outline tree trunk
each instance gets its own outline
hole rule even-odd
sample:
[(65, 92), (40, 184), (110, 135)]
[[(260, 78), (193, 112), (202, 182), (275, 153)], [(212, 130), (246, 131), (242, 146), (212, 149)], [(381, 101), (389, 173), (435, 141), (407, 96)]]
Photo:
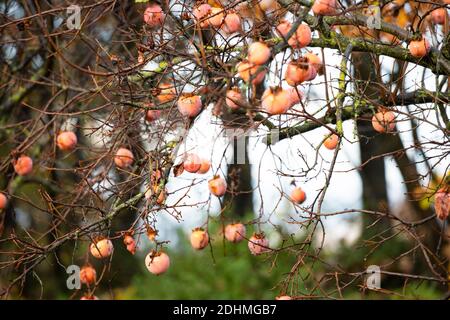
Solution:
[[(385, 171), (384, 157), (380, 157), (366, 162), (373, 157), (383, 154), (383, 145), (386, 143), (385, 136), (377, 134), (373, 129), (370, 120), (372, 115), (366, 115), (368, 119), (358, 120), (357, 123), (361, 160), (362, 164), (367, 163), (360, 169), (363, 189), (363, 209), (385, 212), (389, 211), (388, 204)], [(358, 93), (363, 93), (365, 98), (372, 99), (378, 98), (381, 93), (380, 87), (375, 84), (379, 82), (376, 76), (377, 72), (374, 61), (378, 62), (378, 57), (372, 55), (368, 53), (363, 53), (357, 52), (352, 55), (353, 61), (355, 82)], [(371, 215), (363, 215), (363, 231), (362, 236), (363, 240), (367, 240), (377, 235), (388, 237), (391, 233), (389, 219), (376, 217)]]
[(242, 137), (232, 137), (233, 141), (233, 157), (232, 162), (228, 164), (227, 173), (228, 176), (229, 190), (225, 198), (225, 204), (229, 204), (229, 216), (235, 218), (240, 218), (253, 211), (253, 198), (251, 172), (251, 166), (249, 163), (247, 143), (248, 145), (248, 139), (247, 135)]

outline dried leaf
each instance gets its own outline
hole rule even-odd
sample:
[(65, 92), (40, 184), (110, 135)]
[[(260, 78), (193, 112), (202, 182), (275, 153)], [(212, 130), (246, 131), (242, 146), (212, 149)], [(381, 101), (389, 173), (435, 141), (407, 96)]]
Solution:
[(174, 175), (176, 177), (180, 176), (184, 171), (184, 168), (183, 163), (181, 163), (173, 167)]

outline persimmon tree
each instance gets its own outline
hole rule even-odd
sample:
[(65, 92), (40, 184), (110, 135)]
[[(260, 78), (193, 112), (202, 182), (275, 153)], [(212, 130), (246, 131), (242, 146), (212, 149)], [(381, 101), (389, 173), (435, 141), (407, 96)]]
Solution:
[[(448, 171), (450, 122), (448, 116), (450, 61), (447, 1), (426, 1), (242, 0), (230, 1), (78, 1), (79, 26), (67, 25), (69, 1), (0, 1), (1, 64), (0, 119), (0, 211), (1, 283), (3, 297), (16, 296), (38, 277), (46, 263), (60, 274), (68, 264), (82, 265), (83, 299), (93, 299), (107, 273), (134, 271), (139, 260), (156, 276), (170, 270), (170, 258), (166, 248), (171, 239), (158, 235), (158, 221), (164, 216), (182, 223), (184, 209), (194, 207), (208, 212), (206, 219), (189, 235), (192, 248), (202, 251), (214, 242), (247, 243), (250, 253), (268, 257), (275, 267), (278, 255), (295, 255), (296, 262), (279, 284), (280, 298), (342, 297), (343, 291), (362, 284), (368, 264), (380, 264), (381, 272), (405, 283), (414, 280), (436, 283), (444, 295), (448, 287), (449, 241), (448, 219), (450, 203)], [(358, 246), (366, 253), (357, 267), (347, 269), (321, 255), (327, 231), (322, 222), (330, 216), (347, 216), (356, 213), (362, 216), (362, 231)], [(359, 172), (362, 183), (363, 206), (327, 211), (323, 204), (345, 144), (358, 144), (360, 162), (350, 170)], [(246, 145), (251, 141), (272, 157), (271, 168), (281, 182), (270, 189), (277, 198), (269, 215), (262, 200), (258, 209), (252, 199), (262, 196), (261, 187), (265, 183), (261, 168), (263, 160), (253, 159)], [(402, 177), (408, 209), (398, 214), (389, 207), (385, 160), (393, 157)], [(273, 226), (271, 218), (283, 203), (289, 203), (292, 212), (286, 222), (303, 235), (295, 238), (286, 232), (279, 246), (273, 246), (263, 231)], [(213, 138), (226, 137), (227, 142), (220, 155), (204, 144), (198, 132)], [(400, 240), (407, 243), (388, 257), (377, 257), (382, 247), (394, 246)], [(306, 190), (305, 185), (319, 174), (326, 176), (320, 190)], [(194, 192), (199, 184), (208, 184), (208, 199), (195, 202)], [(398, 262), (408, 256), (415, 266), (408, 272), (399, 271)], [(326, 271), (317, 275), (309, 266), (321, 265)], [(219, 215), (211, 215), (213, 202), (220, 204)], [(310, 148), (297, 148), (296, 139), (303, 139)], [(211, 234), (209, 227), (217, 222), (221, 232)], [(146, 255), (134, 260), (130, 256), (144, 249)], [(255, 210), (252, 217), (245, 216), (247, 210)], [(207, 157), (200, 149), (212, 150)], [(298, 282), (310, 283), (299, 289)], [(79, 247), (85, 254), (77, 257)]]

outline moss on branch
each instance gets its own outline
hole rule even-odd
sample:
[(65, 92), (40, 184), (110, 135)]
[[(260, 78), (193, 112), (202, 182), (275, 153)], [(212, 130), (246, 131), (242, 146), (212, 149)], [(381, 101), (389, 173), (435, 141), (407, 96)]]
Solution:
[[(385, 44), (368, 39), (358, 38), (349, 38), (332, 31), (331, 26), (348, 25), (367, 27), (368, 16), (355, 12), (352, 13), (344, 13), (333, 16), (324, 17), (320, 19), (314, 16), (308, 15), (303, 16), (303, 20), (314, 29), (321, 31), (321, 37), (318, 39), (314, 39), (310, 46), (315, 47), (338, 49), (346, 47), (351, 43), (356, 51), (370, 52), (379, 55), (383, 55), (409, 62), (417, 64), (430, 69), (436, 74), (441, 75), (450, 75), (450, 37), (445, 38), (442, 53), (433, 47), (428, 56), (421, 59), (416, 58), (409, 54), (409, 51), (397, 45), (393, 45)], [(381, 21), (379, 30), (393, 35), (403, 41), (408, 42), (413, 39), (414, 35), (412, 33), (400, 28), (397, 25)], [(296, 3), (309, 8), (313, 2), (304, 0), (281, 0), (281, 4), (286, 7)]]
[[(347, 105), (342, 108), (340, 118), (343, 121), (349, 120), (375, 109), (380, 105), (389, 106), (431, 103), (435, 102), (441, 105), (450, 102), (450, 93), (432, 92), (424, 89), (420, 89), (416, 91), (403, 94), (387, 101), (375, 101), (371, 102), (363, 100), (356, 101), (351, 105)], [(326, 124), (335, 124), (337, 120), (336, 116), (337, 108), (331, 108), (326, 115), (318, 119), (305, 121), (297, 125), (279, 130), (279, 135), (277, 141), (272, 141), (272, 135), (270, 134), (266, 135), (264, 142), (268, 145), (270, 145), (287, 138), (314, 130), (321, 127)], [(450, 124), (448, 119), (444, 119), (446, 130), (449, 130)]]
[(432, 70), (435, 74), (450, 75), (450, 64), (445, 60), (439, 57), (439, 53), (435, 50), (432, 50), (428, 56), (421, 59), (416, 58), (411, 55), (408, 50), (398, 46), (393, 46), (375, 42), (366, 39), (358, 38), (349, 38), (336, 33), (332, 32), (330, 38), (321, 37), (313, 39), (310, 45), (312, 47), (316, 47), (336, 49), (340, 50), (342, 47), (346, 47), (351, 44), (354, 51), (370, 52), (379, 55), (389, 56), (393, 58), (417, 64)]

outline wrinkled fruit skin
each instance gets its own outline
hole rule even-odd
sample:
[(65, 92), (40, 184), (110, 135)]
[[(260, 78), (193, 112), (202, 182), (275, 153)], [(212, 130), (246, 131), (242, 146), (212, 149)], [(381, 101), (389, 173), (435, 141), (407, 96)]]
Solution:
[(446, 192), (445, 191), (444, 189), (440, 189), (435, 195), (435, 209), (437, 217), (442, 220), (446, 220), (448, 217), (450, 213), (450, 193)]
[(309, 72), (306, 80), (309, 81), (311, 81), (315, 79), (317, 75), (317, 72), (315, 68), (311, 65), (310, 64), (308, 70)]
[(201, 159), (195, 154), (189, 153), (191, 154), (187, 154), (185, 159), (183, 163), (184, 170), (191, 173), (196, 173), (201, 167)]
[(205, 159), (201, 159), (201, 165), (197, 173), (201, 174), (205, 174), (206, 173), (210, 170), (211, 164), (209, 160)]
[(312, 69), (316, 70), (306, 61), (309, 61), (305, 59), (300, 61), (291, 61), (287, 66), (284, 78), (289, 85), (295, 87), (303, 82), (311, 80), (314, 76)]
[(193, 14), (196, 21), (200, 23), (200, 27), (204, 28), (208, 26), (209, 23), (208, 22), (206, 18), (211, 12), (212, 7), (208, 4), (206, 3), (200, 5), (193, 10)]
[(311, 52), (309, 52), (304, 55), (307, 59), (308, 59), (309, 63), (313, 66), (318, 74), (323, 74), (323, 65), (322, 61), (318, 55)]
[(292, 297), (285, 295), (281, 295), (283, 296), (278, 296), (277, 295), (276, 300), (293, 300)]
[(148, 103), (146, 106), (150, 109), (146, 112), (145, 116), (145, 120), (148, 122), (152, 122), (160, 118), (161, 114), (161, 111), (152, 109), (154, 106), (154, 104), (152, 103)]
[(303, 97), (303, 95), (301, 91), (294, 87), (289, 89), (288, 90), (289, 94), (291, 103), (292, 106), (296, 104), (300, 103)]
[(94, 284), (96, 281), (96, 271), (93, 267), (89, 266), (85, 266), (81, 268), (79, 276), (80, 278), (80, 282), (89, 286), (90, 285)]
[(116, 153), (114, 160), (116, 166), (123, 169), (128, 167), (132, 165), (134, 161), (134, 157), (132, 152), (128, 149), (124, 148), (119, 148)]
[(445, 22), (447, 15), (447, 10), (444, 8), (440, 8), (433, 10), (431, 13), (431, 18), (434, 24), (441, 24), (441, 25), (445, 24)]
[(157, 27), (162, 25), (164, 21), (165, 17), (165, 15), (161, 7), (157, 4), (150, 4), (146, 9), (144, 13), (144, 19), (145, 23), (151, 27)]
[(224, 12), (222, 8), (214, 7), (212, 7), (211, 10), (210, 17), (207, 21), (208, 25), (212, 26), (216, 28), (220, 28), (222, 25), (224, 21)]
[[(312, 40), (312, 35), (311, 30), (309, 26), (305, 24), (301, 24), (294, 33), (288, 40), (288, 44), (292, 47), (296, 49), (300, 49), (305, 47), (309, 45)], [(276, 31), (279, 36), (286, 39), (289, 32), (292, 28), (292, 24), (286, 20), (282, 20), (278, 26), (276, 27)]]
[(4, 210), (6, 208), (8, 201), (8, 200), (5, 194), (4, 194), (0, 192), (0, 210)]
[(240, 78), (246, 82), (250, 82), (250, 78), (253, 77), (252, 84), (256, 85), (262, 82), (264, 79), (267, 71), (263, 70), (257, 73), (258, 69), (259, 69), (259, 65), (253, 64), (245, 60), (238, 64), (237, 69)]
[(80, 300), (99, 300), (99, 298), (97, 296), (93, 295), (86, 295), (82, 297), (81, 296)]
[(197, 116), (200, 112), (202, 107), (202, 104), (200, 96), (194, 95), (196, 96), (188, 96), (180, 97), (180, 98), (177, 103), (178, 109), (181, 114), (186, 117), (192, 118)]
[(312, 5), (312, 10), (315, 15), (320, 15), (324, 16), (331, 15), (335, 14), (336, 10), (336, 1), (334, 0), (315, 0), (313, 6)]
[(236, 223), (234, 224), (230, 224), (225, 227), (225, 238), (229, 241), (235, 243), (242, 241), (244, 239), (246, 232), (246, 227), (241, 223)]
[(248, 51), (248, 58), (247, 58), (250, 63), (258, 65), (262, 65), (266, 63), (270, 58), (271, 54), (271, 50), (270, 49), (265, 43), (261, 42), (254, 42), (249, 46)]
[(156, 275), (160, 275), (166, 272), (170, 266), (170, 259), (168, 255), (166, 253), (162, 252), (157, 253), (151, 252), (146, 256), (145, 260), (145, 264), (149, 272)]
[(375, 131), (380, 132), (378, 133), (392, 132), (395, 128), (395, 116), (393, 112), (389, 111), (383, 111), (376, 113), (372, 118), (372, 125)]
[(268, 240), (264, 235), (260, 234), (255, 234), (249, 239), (248, 246), (248, 247), (252, 255), (259, 255), (269, 251), (269, 249), (267, 249), (269, 244)]
[(198, 228), (193, 230), (190, 237), (190, 242), (192, 247), (197, 250), (201, 250), (205, 248), (208, 245), (209, 241), (209, 237), (207, 232), (202, 229)]
[(283, 20), (282, 19), (276, 28), (276, 31), (279, 36), (285, 39), (286, 39), (288, 33), (292, 27), (292, 25), (289, 21), (285, 20)]
[(268, 113), (272, 115), (282, 114), (287, 112), (292, 105), (292, 100), (290, 92), (286, 90), (279, 88), (273, 90), (271, 87), (265, 90), (262, 96), (262, 100), (261, 105), (264, 110)]
[(152, 122), (160, 118), (161, 112), (162, 111), (156, 110), (148, 110), (145, 117), (146, 121), (151, 122)]
[(124, 240), (123, 241), (128, 251), (133, 255), (135, 254), (136, 250), (136, 243), (133, 237), (129, 235), (125, 235), (127, 236), (124, 236)]
[(33, 162), (31, 158), (27, 156), (23, 155), (22, 155), (15, 161), (14, 165), (14, 169), (17, 174), (21, 176), (25, 176), (30, 174), (32, 172), (33, 168)]
[(241, 20), (238, 14), (234, 13), (230, 13), (225, 16), (224, 22), (222, 26), (223, 31), (227, 33), (227, 34), (231, 34), (237, 32), (241, 30)]
[(90, 251), (92, 255), (92, 256), (98, 259), (103, 259), (109, 257), (112, 253), (114, 248), (112, 243), (111, 240), (107, 239), (103, 239), (91, 244), (90, 247)]
[(66, 131), (58, 134), (57, 139), (57, 145), (60, 150), (64, 151), (68, 151), (72, 150), (76, 147), (77, 141), (77, 137), (75, 133), (71, 131)]
[(225, 180), (223, 178), (219, 177), (216, 177), (208, 181), (208, 186), (211, 193), (216, 196), (219, 197), (223, 196), (226, 192), (227, 185)]
[(335, 149), (339, 141), (339, 137), (335, 134), (331, 134), (333, 135), (329, 135), (324, 141), (324, 145), (327, 149), (331, 150)]
[(306, 199), (306, 194), (302, 189), (297, 187), (298, 188), (293, 189), (290, 196), (293, 202), (299, 204), (303, 203)]
[(312, 39), (312, 35), (311, 30), (309, 26), (305, 24), (300, 24), (293, 36), (288, 40), (288, 44), (292, 47), (296, 49), (300, 49), (305, 47), (309, 45), (311, 43)]
[(257, 3), (261, 10), (266, 11), (264, 12), (270, 11), (275, 9), (277, 4), (277, 1), (273, 0), (258, 0)]
[(157, 97), (159, 101), (159, 102), (164, 103), (168, 102), (172, 100), (176, 97), (176, 90), (174, 86), (168, 83), (161, 83), (158, 88), (160, 92), (159, 93)]
[(408, 46), (409, 51), (411, 55), (417, 58), (421, 58), (427, 55), (430, 51), (431, 47), (427, 39), (423, 38), (422, 40), (415, 40), (410, 42)]
[(236, 89), (227, 90), (226, 95), (226, 104), (230, 109), (235, 110), (239, 109), (240, 107), (239, 103), (240, 104), (242, 100), (242, 95), (239, 89), (238, 88), (234, 88)]

